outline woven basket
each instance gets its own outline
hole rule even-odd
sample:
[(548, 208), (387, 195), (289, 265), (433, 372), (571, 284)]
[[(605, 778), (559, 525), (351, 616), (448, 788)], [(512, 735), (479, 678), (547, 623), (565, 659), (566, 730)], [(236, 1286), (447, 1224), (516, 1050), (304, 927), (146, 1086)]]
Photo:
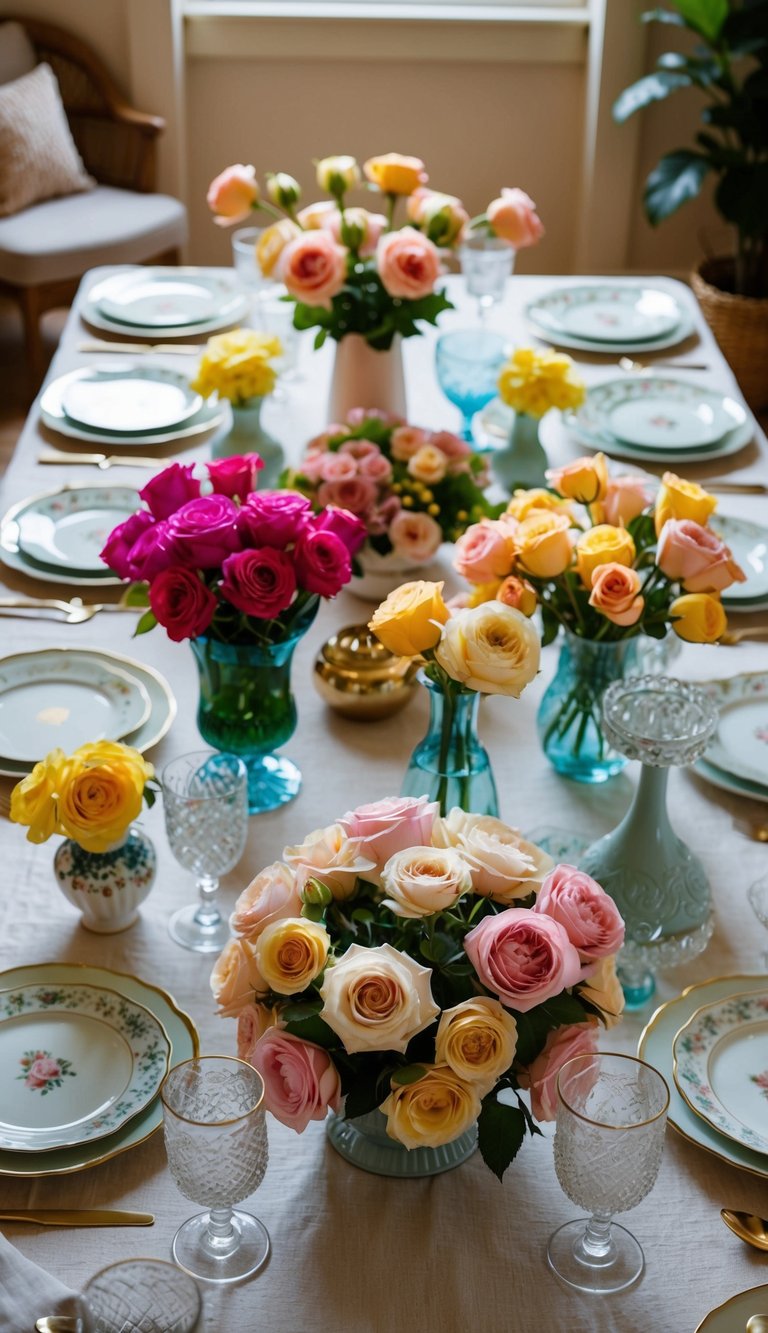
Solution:
[(757, 299), (738, 296), (728, 289), (733, 286), (733, 261), (724, 257), (705, 260), (692, 274), (691, 283), (706, 320), (733, 371), (748, 404), (756, 412), (768, 409), (768, 299)]

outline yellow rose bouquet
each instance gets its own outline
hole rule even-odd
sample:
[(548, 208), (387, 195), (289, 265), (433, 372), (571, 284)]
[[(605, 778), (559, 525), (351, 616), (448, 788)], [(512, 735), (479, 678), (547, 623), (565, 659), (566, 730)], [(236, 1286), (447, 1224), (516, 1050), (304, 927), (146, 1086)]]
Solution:
[(514, 487), (543, 488), (546, 479), (547, 457), (539, 437), (539, 426), (542, 417), (552, 409), (561, 411), (579, 406), (584, 400), (586, 391), (583, 381), (576, 375), (574, 363), (568, 355), (552, 351), (539, 351), (531, 347), (522, 347), (515, 350), (500, 372), (498, 387), (500, 399), (514, 411), (508, 446), (496, 452), (493, 459), (493, 470), (501, 484), (509, 491)]
[(191, 388), (206, 397), (216, 394), (236, 406), (243, 406), (251, 400), (269, 395), (274, 389), (277, 376), (275, 363), (282, 353), (282, 345), (276, 336), (241, 328), (209, 338), (195, 377), (191, 382)]
[[(478, 1145), (485, 1162), (500, 1178), (538, 1121), (554, 1119), (556, 1073), (568, 1057), (595, 1049), (598, 1029), (618, 1023), (624, 1004), (614, 962), (625, 933), (617, 907), (595, 880), (569, 866), (559, 864), (503, 821), (456, 808), (441, 818), (436, 803), (421, 795), (389, 798), (360, 806), (283, 850), (282, 859), (263, 869), (241, 893), (232, 918), (233, 935), (214, 967), (210, 983), (220, 1015), (237, 1018), (237, 1051), (263, 1075), (267, 1110), (298, 1133), (330, 1112), (328, 1136), (341, 1153), (362, 1167), (372, 1166), (384, 1129), (400, 1175), (459, 1165)], [(441, 614), (437, 592), (401, 628), (407, 650), (424, 641), (432, 611)], [(410, 1168), (408, 1152), (421, 1150)]]

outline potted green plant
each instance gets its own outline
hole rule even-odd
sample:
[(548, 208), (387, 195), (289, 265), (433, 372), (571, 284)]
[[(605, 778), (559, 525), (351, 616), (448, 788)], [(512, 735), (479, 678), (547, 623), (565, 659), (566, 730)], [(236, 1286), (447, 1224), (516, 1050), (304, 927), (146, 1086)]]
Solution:
[(768, 407), (768, 376), (764, 373), (768, 351), (768, 0), (675, 0), (669, 8), (656, 8), (641, 15), (644, 22), (661, 22), (688, 30), (699, 40), (691, 52), (668, 51), (659, 56), (654, 70), (623, 91), (613, 106), (614, 118), (620, 123), (639, 110), (684, 88), (698, 88), (703, 95), (701, 116), (704, 127), (695, 136), (695, 147), (680, 148), (665, 154), (647, 178), (643, 203), (648, 220), (655, 226), (697, 195), (708, 178), (716, 177), (714, 203), (723, 220), (735, 229), (737, 243), (734, 257), (708, 259), (693, 273), (692, 284), (703, 310), (753, 409)]

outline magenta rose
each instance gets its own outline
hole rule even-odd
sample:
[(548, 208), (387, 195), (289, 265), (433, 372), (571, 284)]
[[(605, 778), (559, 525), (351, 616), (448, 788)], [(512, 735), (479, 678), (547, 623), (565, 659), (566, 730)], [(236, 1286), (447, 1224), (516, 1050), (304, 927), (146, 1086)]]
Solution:
[(356, 515), (345, 509), (330, 505), (313, 519), (313, 529), (331, 532), (343, 542), (350, 556), (354, 556), (366, 539), (366, 526)]
[(174, 463), (148, 481), (139, 494), (154, 518), (158, 520), (166, 519), (188, 501), (200, 497), (200, 481), (193, 477), (194, 464), (183, 465)]
[(35, 1089), (43, 1088), (49, 1080), (59, 1078), (62, 1072), (59, 1062), (49, 1056), (38, 1056), (33, 1062), (29, 1069), (25, 1082), (26, 1086)]
[(545, 914), (563, 926), (571, 943), (578, 951), (582, 962), (591, 963), (617, 952), (624, 940), (624, 922), (614, 901), (592, 877), (568, 864), (559, 864), (547, 875), (537, 896), (533, 911)]
[(298, 582), (305, 590), (327, 597), (334, 597), (350, 579), (352, 572), (350, 554), (343, 540), (328, 529), (307, 528), (298, 539), (293, 555)]
[(151, 582), (158, 574), (178, 560), (173, 540), (168, 528), (168, 520), (162, 520), (145, 529), (131, 548), (128, 557), (131, 579)]
[(175, 542), (179, 560), (184, 563), (202, 569), (210, 569), (221, 565), (226, 556), (241, 548), (241, 544), (237, 528), (238, 509), (232, 500), (222, 495), (213, 494), (189, 501), (173, 514), (168, 521), (170, 532)]
[(112, 530), (100, 554), (100, 559), (121, 578), (128, 579), (133, 577), (130, 560), (130, 552), (142, 534), (154, 526), (155, 520), (149, 512), (140, 510), (118, 525)]
[(687, 592), (721, 592), (735, 581), (744, 582), (746, 577), (738, 564), (733, 560), (731, 551), (714, 532), (689, 519), (669, 519), (663, 525), (658, 542), (656, 560), (657, 565), (668, 578), (682, 582)]
[(542, 1052), (519, 1077), (521, 1087), (529, 1090), (533, 1115), (540, 1121), (551, 1121), (556, 1118), (557, 1106), (557, 1076), (565, 1063), (576, 1056), (594, 1054), (597, 1048), (597, 1027), (593, 1024), (585, 1022), (580, 1024), (564, 1026), (549, 1033)]
[(338, 1112), (341, 1104), (341, 1087), (338, 1073), (329, 1056), (322, 1048), (275, 1028), (270, 1028), (257, 1043), (250, 1060), (265, 1082), (265, 1106), (280, 1122), (299, 1133), (303, 1132), (311, 1120), (325, 1120), (328, 1108)]
[(507, 1006), (520, 1012), (526, 1012), (580, 980), (582, 969), (578, 953), (570, 941), (564, 927), (550, 917), (527, 908), (511, 908), (494, 915), (486, 917), (464, 938), (464, 948), (481, 982)]
[(333, 505), (357, 515), (365, 515), (375, 502), (377, 491), (376, 483), (370, 479), (359, 475), (349, 479), (321, 483), (317, 493), (318, 503), (323, 506)]
[(380, 869), (397, 852), (416, 846), (427, 847), (431, 845), (432, 831), (439, 808), (438, 802), (430, 802), (426, 796), (416, 797), (389, 797), (376, 802), (364, 804), (349, 812), (339, 821), (349, 837), (362, 839), (360, 854), (375, 861)]
[(214, 493), (226, 496), (232, 499), (239, 498), (242, 504), (248, 495), (255, 491), (257, 486), (258, 473), (264, 466), (262, 458), (256, 452), (232, 457), (211, 462), (207, 466)]
[(273, 619), (290, 605), (296, 591), (296, 576), (291, 558), (284, 552), (269, 546), (242, 551), (227, 557), (222, 566), (223, 577), (220, 586), (222, 594), (233, 605), (245, 614), (262, 619)]
[(240, 512), (239, 519), (240, 534), (243, 542), (258, 547), (269, 546), (281, 549), (295, 542), (311, 518), (311, 504), (306, 497), (291, 491), (266, 491), (250, 495)]
[(210, 624), (217, 607), (216, 597), (203, 581), (197, 572), (180, 565), (172, 565), (160, 573), (151, 584), (149, 590), (150, 607), (156, 619), (163, 627), (172, 641), (178, 642), (204, 634)]

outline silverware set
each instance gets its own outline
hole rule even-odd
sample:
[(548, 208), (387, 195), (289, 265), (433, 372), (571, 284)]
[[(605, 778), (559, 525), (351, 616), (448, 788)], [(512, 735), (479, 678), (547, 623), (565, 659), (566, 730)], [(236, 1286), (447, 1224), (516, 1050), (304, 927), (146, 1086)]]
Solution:
[(44, 616), (50, 613), (50, 617), (70, 624), (86, 623), (96, 615), (103, 612), (122, 612), (141, 613), (145, 608), (121, 603), (85, 603), (77, 596), (68, 601), (51, 598), (12, 597), (0, 599), (0, 616), (25, 617), (28, 611), (34, 616)]
[(44, 465), (53, 464), (62, 466), (71, 465), (94, 465), (105, 471), (114, 466), (122, 466), (148, 468), (157, 468), (163, 465), (164, 460), (147, 456), (141, 456), (124, 454), (116, 455), (109, 455), (102, 453), (72, 453), (50, 449), (42, 452), (38, 457), (37, 462)]

